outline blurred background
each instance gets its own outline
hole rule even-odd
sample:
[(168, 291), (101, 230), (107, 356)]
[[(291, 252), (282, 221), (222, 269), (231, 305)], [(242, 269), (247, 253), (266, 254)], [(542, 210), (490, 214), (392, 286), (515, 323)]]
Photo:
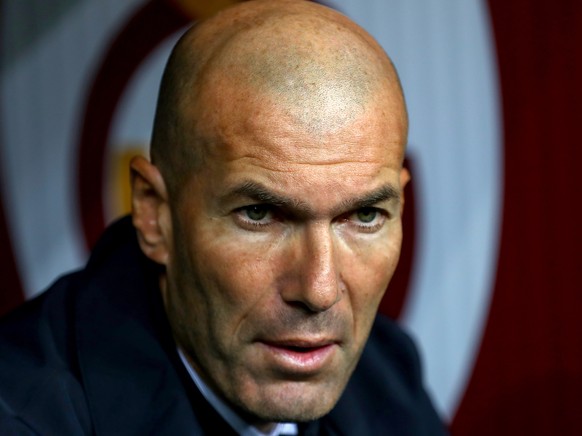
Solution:
[[(407, 194), (402, 262), (381, 306), (382, 312), (398, 320), (417, 342), (422, 356), (426, 384), (438, 410), (450, 425), (453, 435), (582, 435), (582, 277), (582, 143), (582, 2), (569, 0), (328, 0), (324, 3), (350, 16), (378, 39), (397, 65), (407, 99), (411, 122), (407, 164), (414, 177)], [(0, 0), (0, 315), (46, 288), (59, 274), (83, 266), (92, 245), (106, 225), (128, 211), (128, 161), (134, 154), (147, 154), (159, 80), (171, 46), (189, 24), (237, 1), (234, 0)]]

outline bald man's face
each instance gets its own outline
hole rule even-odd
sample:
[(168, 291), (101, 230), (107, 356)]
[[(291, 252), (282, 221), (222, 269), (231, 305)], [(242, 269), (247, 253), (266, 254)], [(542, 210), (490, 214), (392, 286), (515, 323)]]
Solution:
[(167, 279), (164, 293), (166, 308), (175, 336), (199, 373), (216, 392), (260, 422), (312, 420), (328, 412), (338, 400), (361, 354), (381, 299), (396, 266), (401, 246), (401, 192), (408, 175), (400, 170), (405, 134), (399, 105), (371, 103), (353, 114), (340, 128), (332, 105), (323, 109), (334, 121), (334, 128), (315, 131), (271, 98), (257, 97), (233, 85), (222, 84), (219, 92), (206, 91), (197, 110), (192, 109), (186, 116), (198, 121), (198, 130), (208, 141), (203, 167), (188, 182), (171, 210), (173, 241), (167, 264)]

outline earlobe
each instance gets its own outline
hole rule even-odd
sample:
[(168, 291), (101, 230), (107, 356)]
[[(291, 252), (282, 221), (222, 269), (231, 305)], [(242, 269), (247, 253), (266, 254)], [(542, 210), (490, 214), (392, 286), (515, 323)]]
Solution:
[(166, 265), (171, 241), (171, 223), (166, 186), (159, 169), (143, 157), (139, 156), (132, 159), (130, 164), (132, 193), (132, 215), (133, 223), (137, 231), (139, 244), (144, 254), (155, 262)]

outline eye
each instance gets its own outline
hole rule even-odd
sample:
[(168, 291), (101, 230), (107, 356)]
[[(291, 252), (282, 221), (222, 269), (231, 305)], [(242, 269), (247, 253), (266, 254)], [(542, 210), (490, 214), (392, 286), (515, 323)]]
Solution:
[(372, 208), (364, 208), (359, 210), (355, 213), (355, 214), (358, 220), (363, 223), (368, 224), (373, 222), (376, 218), (379, 212), (376, 209)]
[(270, 207), (263, 205), (254, 205), (248, 206), (241, 210), (246, 214), (246, 217), (252, 221), (260, 221), (264, 219), (268, 215), (270, 211)]
[(347, 222), (354, 226), (359, 232), (368, 233), (374, 233), (380, 230), (384, 225), (387, 219), (387, 214), (384, 210), (373, 207), (365, 207), (354, 211), (347, 218)]
[(276, 214), (273, 206), (268, 204), (256, 204), (239, 208), (234, 211), (233, 216), (236, 223), (241, 227), (248, 230), (255, 230), (272, 225), (276, 220)]

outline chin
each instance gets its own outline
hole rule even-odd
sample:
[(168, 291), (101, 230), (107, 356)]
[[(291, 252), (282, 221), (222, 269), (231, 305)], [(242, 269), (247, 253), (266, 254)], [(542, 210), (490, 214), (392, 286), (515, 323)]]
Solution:
[(255, 399), (244, 402), (242, 408), (259, 422), (265, 423), (270, 422), (307, 422), (320, 418), (328, 413), (334, 407), (343, 391), (343, 386), (335, 386), (325, 389), (306, 386), (307, 382), (290, 382), (276, 389), (267, 389), (271, 392), (259, 400)]

